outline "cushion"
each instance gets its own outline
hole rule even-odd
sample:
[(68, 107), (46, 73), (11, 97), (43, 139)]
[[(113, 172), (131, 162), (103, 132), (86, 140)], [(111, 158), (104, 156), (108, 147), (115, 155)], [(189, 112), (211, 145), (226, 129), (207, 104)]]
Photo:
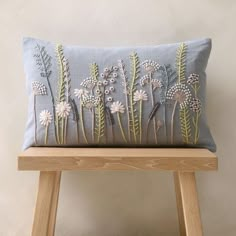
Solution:
[(162, 45), (135, 47), (98, 48), (77, 46), (68, 46), (26, 37), (23, 43), (24, 65), (27, 82), (27, 88), (29, 99), (28, 120), (25, 135), (23, 149), (33, 146), (104, 146), (131, 147), (199, 147), (215, 151), (216, 148), (206, 121), (205, 105), (206, 99), (206, 75), (205, 71), (211, 49), (211, 39), (205, 39)]

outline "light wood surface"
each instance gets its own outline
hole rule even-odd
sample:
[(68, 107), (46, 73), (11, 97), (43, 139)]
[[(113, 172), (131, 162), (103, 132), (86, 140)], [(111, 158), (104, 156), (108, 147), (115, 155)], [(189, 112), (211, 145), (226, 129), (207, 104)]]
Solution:
[(32, 236), (54, 236), (57, 209), (59, 192), (60, 186), (61, 173), (60, 171), (56, 172), (52, 171), (52, 172), (41, 171), (40, 173), (39, 182), (39, 186), (36, 206), (35, 211), (34, 221), (33, 225)]
[(200, 213), (197, 194), (196, 182), (195, 177), (195, 173), (193, 172), (176, 172), (175, 171), (174, 176), (176, 195), (178, 214), (180, 234), (180, 236), (201, 236), (203, 235), (201, 222)]
[(20, 154), (18, 158), (18, 170), (33, 170), (50, 171), (73, 170), (150, 170), (162, 170), (185, 171), (210, 170), (217, 170), (217, 159), (214, 153), (211, 152), (206, 149), (175, 149), (165, 148), (167, 149), (153, 148), (44, 148), (34, 147), (28, 149)]

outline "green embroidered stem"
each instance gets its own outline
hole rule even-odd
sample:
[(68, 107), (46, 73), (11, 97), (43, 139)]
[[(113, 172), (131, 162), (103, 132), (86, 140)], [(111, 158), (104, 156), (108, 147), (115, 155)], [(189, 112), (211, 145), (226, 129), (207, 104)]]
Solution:
[(196, 112), (196, 115), (194, 119), (193, 117), (193, 124), (195, 129), (194, 136), (194, 144), (197, 144), (199, 137), (199, 130), (198, 126), (200, 114), (200, 112)]
[(86, 135), (84, 126), (83, 113), (83, 108), (81, 102), (80, 103), (80, 120), (81, 126), (83, 137), (86, 143), (87, 145), (88, 143), (88, 141)]
[(139, 140), (141, 145), (142, 141), (142, 100), (140, 100), (139, 113), (139, 129), (140, 127), (139, 135)]
[(101, 139), (104, 135), (105, 129), (105, 120), (104, 109), (104, 105), (103, 101), (101, 101), (96, 108), (97, 112), (96, 113), (96, 129), (95, 129), (97, 136), (97, 143), (100, 143)]
[[(150, 87), (150, 96), (151, 94), (150, 98), (151, 96), (152, 107), (153, 107), (155, 103), (154, 98), (152, 84), (151, 82), (149, 83)], [(157, 135), (155, 131), (156, 131), (156, 120), (154, 116), (153, 118), (153, 123), (154, 135), (156, 145), (157, 143)], [(149, 76), (152, 76), (150, 72)], [(151, 79), (153, 77), (150, 77), (150, 81)]]
[(64, 135), (63, 144), (66, 144), (67, 130), (68, 117), (65, 118), (64, 127)]
[(34, 107), (34, 126), (35, 130), (34, 131), (34, 136), (35, 146), (37, 143), (37, 121), (36, 106), (36, 97), (37, 96), (33, 95)]
[(185, 108), (180, 109), (180, 115), (181, 129), (183, 140), (184, 143), (188, 144), (192, 143), (190, 141), (191, 136), (191, 132), (190, 117), (189, 110), (186, 106)]
[(48, 125), (46, 125), (45, 128), (45, 137), (44, 142), (46, 146), (48, 139)]
[[(186, 56), (187, 46), (185, 43), (181, 43), (178, 49), (177, 50), (176, 61), (176, 65), (178, 78), (178, 82), (184, 84), (185, 84), (185, 72), (186, 66), (185, 64), (186, 60)], [(186, 107), (179, 110), (179, 114), (181, 126), (181, 130), (183, 141), (184, 143), (188, 144), (190, 143), (191, 135), (191, 129), (189, 112), (189, 108), (187, 107)]]
[(135, 103), (134, 102), (133, 97), (135, 90), (136, 82), (139, 78), (139, 59), (137, 55), (137, 53), (133, 53), (130, 55), (131, 65), (131, 77), (130, 94), (129, 93), (130, 99), (129, 98), (130, 104), (131, 122), (131, 130), (130, 130), (133, 134), (134, 139), (134, 143), (137, 143), (137, 138), (139, 127), (139, 122), (136, 115), (135, 114), (134, 107)]
[(59, 118), (60, 117), (56, 116), (55, 126), (56, 128), (56, 139), (58, 144), (61, 144), (60, 140), (59, 127)]
[(171, 120), (171, 144), (175, 143), (174, 142), (174, 119), (176, 108), (178, 102), (176, 101), (175, 101), (172, 113)]
[(95, 124), (95, 119), (94, 115), (95, 111), (93, 107), (91, 110), (91, 115), (92, 113), (91, 117), (92, 115), (92, 141), (94, 144), (95, 140), (94, 134)]
[(117, 112), (117, 118), (120, 129), (122, 136), (123, 140), (127, 143), (127, 140), (125, 136), (122, 124), (120, 118), (120, 114), (121, 113)]
[(60, 140), (61, 138), (61, 144), (64, 144), (64, 118), (61, 118), (61, 128), (60, 126), (61, 130), (61, 135)]

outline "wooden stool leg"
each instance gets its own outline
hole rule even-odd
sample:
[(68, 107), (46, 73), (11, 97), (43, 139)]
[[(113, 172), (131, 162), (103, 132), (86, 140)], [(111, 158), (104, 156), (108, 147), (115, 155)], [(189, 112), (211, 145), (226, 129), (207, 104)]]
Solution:
[(40, 173), (39, 182), (39, 186), (36, 206), (33, 226), (32, 235), (33, 236), (54, 236), (57, 209), (59, 192), (60, 187), (61, 171), (41, 171)]
[(199, 205), (198, 201), (196, 184), (195, 173), (193, 172), (175, 172), (174, 175), (175, 186), (177, 205), (179, 222), (180, 230), (180, 235), (183, 236), (201, 236), (203, 235), (201, 222), (200, 215)]

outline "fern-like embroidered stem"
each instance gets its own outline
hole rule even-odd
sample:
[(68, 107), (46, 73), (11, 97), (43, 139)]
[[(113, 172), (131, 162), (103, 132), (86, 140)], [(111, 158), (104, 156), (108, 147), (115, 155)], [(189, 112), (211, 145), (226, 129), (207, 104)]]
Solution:
[(122, 124), (120, 118), (120, 114), (121, 113), (117, 112), (117, 118), (120, 129), (122, 136), (123, 140), (127, 143), (127, 140), (125, 136)]
[(34, 138), (35, 146), (37, 143), (37, 121), (36, 106), (36, 97), (37, 96), (33, 95), (34, 107)]
[(137, 55), (137, 53), (133, 53), (130, 55), (131, 65), (131, 82), (129, 94), (130, 98), (129, 100), (130, 102), (131, 123), (131, 130), (133, 133), (134, 142), (136, 145), (137, 141), (137, 137), (139, 128), (138, 125), (139, 123), (135, 114), (134, 107), (134, 102), (133, 98), (136, 84), (136, 80), (138, 80), (139, 76), (139, 59)]
[(80, 120), (81, 126), (83, 137), (86, 143), (87, 145), (88, 143), (88, 142), (85, 131), (84, 124), (83, 112), (83, 108), (81, 102), (80, 103)]
[[(155, 103), (154, 99), (153, 90), (152, 83), (151, 82), (149, 83), (150, 89), (150, 94), (152, 106), (153, 107)], [(156, 132), (155, 132), (157, 128), (156, 127), (156, 120), (154, 116), (153, 118), (153, 123), (154, 135), (156, 145), (157, 143), (157, 136)], [(149, 77), (150, 75), (150, 81), (152, 77), (151, 78), (152, 74), (150, 72)]]
[(130, 125), (130, 109), (129, 104), (128, 87), (127, 78), (125, 68), (125, 66), (122, 60), (120, 60), (118, 61), (121, 77), (123, 81), (123, 84), (122, 82), (124, 89), (125, 98), (126, 108), (127, 120), (127, 124), (128, 138), (129, 142), (131, 142), (131, 138)]
[(139, 133), (139, 141), (141, 145), (142, 141), (142, 100), (140, 100), (139, 104), (140, 102), (139, 107), (139, 130), (140, 128)]
[(48, 125), (46, 125), (45, 128), (45, 134), (44, 143), (46, 146), (48, 139)]
[(93, 107), (91, 110), (92, 124), (92, 141), (94, 144), (95, 140), (94, 132), (95, 126), (95, 118), (94, 113), (95, 115), (95, 110)]
[(187, 45), (185, 43), (181, 43), (177, 50), (176, 60), (176, 64), (178, 77), (178, 82), (181, 83), (185, 83), (185, 69), (186, 65), (185, 67), (186, 55)]
[[(181, 43), (178, 49), (177, 50), (176, 61), (176, 65), (178, 78), (178, 82), (184, 84), (185, 84), (185, 74), (186, 64), (185, 66), (186, 60), (186, 54), (187, 46), (185, 43)], [(190, 123), (189, 108), (187, 107), (183, 107), (185, 108), (180, 108), (179, 113), (181, 125), (181, 131), (184, 143), (188, 144), (190, 143), (191, 135), (191, 128)]]
[(171, 120), (171, 144), (175, 143), (174, 142), (174, 118), (177, 105), (178, 101), (175, 101), (172, 113)]

